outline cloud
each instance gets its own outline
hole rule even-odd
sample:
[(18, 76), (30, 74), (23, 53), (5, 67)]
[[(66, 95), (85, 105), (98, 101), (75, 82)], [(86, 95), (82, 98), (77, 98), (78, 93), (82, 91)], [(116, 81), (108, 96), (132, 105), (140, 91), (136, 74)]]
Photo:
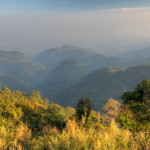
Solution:
[(150, 7), (144, 7), (140, 8), (125, 8), (111, 9), (107, 9), (101, 10), (104, 12), (137, 12), (141, 11), (139, 12), (146, 11), (150, 11)]
[(141, 11), (150, 10), (150, 7), (147, 7), (143, 8), (120, 8), (121, 11)]

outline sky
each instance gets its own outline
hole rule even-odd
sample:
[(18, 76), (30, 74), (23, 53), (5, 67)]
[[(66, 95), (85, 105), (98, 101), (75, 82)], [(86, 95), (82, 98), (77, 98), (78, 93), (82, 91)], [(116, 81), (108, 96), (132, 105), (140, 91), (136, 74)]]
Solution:
[(94, 50), (104, 54), (113, 55), (119, 52), (126, 52), (126, 51), (143, 49), (150, 46), (149, 40), (150, 40), (150, 0), (0, 0), (0, 50), (21, 51), (29, 55), (35, 55), (41, 51), (47, 49), (65, 44), (88, 48), (92, 48)]

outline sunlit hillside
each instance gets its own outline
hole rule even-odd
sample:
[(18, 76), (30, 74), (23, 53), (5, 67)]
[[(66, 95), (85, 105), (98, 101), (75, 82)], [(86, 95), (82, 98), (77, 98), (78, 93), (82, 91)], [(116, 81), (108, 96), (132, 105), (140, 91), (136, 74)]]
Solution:
[(64, 108), (59, 105), (52, 102), (45, 98), (42, 98), (39, 92), (31, 91), (29, 95), (23, 92), (17, 91), (11, 92), (7, 87), (0, 91), (0, 149), (4, 150), (11, 149), (19, 149), (23, 150), (28, 149), (35, 149), (39, 150), (46, 149), (68, 149), (66, 150), (75, 149), (87, 149), (91, 150), (106, 149), (113, 149), (111, 150), (122, 149), (124, 150), (129, 149), (141, 149), (148, 150), (150, 147), (150, 113), (149, 115), (150, 105), (149, 99), (150, 81), (148, 80), (144, 80), (131, 92), (125, 92), (122, 96), (123, 104), (113, 99), (109, 99), (107, 103), (104, 105), (103, 109), (106, 113), (102, 114), (93, 110), (92, 109), (92, 101), (88, 98), (81, 97), (79, 100), (76, 108), (68, 107)]

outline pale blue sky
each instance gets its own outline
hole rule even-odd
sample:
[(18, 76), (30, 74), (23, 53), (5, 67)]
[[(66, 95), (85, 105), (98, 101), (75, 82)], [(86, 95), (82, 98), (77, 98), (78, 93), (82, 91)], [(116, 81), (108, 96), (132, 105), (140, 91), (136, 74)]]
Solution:
[(17, 50), (22, 51), (26, 53), (34, 54), (41, 51), (55, 46), (59, 46), (62, 44), (67, 44), (84, 47), (89, 47), (101, 52), (108, 53), (108, 52), (112, 53), (116, 51), (127, 51), (138, 48), (140, 49), (145, 48), (149, 46), (150, 34), (150, 0), (0, 0), (0, 49), (7, 50)]
[(2, 12), (9, 13), (7, 12), (16, 13), (29, 11), (34, 12), (49, 12), (56, 11), (54, 12), (63, 11), (83, 11), (99, 9), (110, 9), (126, 7), (148, 7), (146, 6), (150, 5), (150, 1), (148, 0), (0, 0), (0, 12)]

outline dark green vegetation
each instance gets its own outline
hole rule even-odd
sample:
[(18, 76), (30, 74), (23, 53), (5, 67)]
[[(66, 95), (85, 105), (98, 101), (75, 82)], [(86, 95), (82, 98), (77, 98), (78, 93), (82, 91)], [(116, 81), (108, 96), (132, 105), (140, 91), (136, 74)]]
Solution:
[(120, 120), (122, 125), (129, 127), (129, 129), (132, 129), (136, 127), (137, 131), (138, 130), (145, 128), (149, 128), (150, 126), (150, 81), (148, 80), (144, 80), (139, 84), (138, 84), (134, 90), (130, 92), (125, 92), (121, 97), (123, 100), (123, 107), (124, 111), (128, 109), (132, 110), (134, 114), (134, 117), (132, 114), (132, 118), (130, 115), (130, 117), (126, 115), (126, 119), (128, 119), (128, 121), (122, 116), (120, 116)]
[(91, 110), (92, 108), (92, 103), (90, 99), (88, 98), (83, 99), (85, 98), (83, 97), (82, 96), (79, 100), (79, 103), (78, 101), (76, 112), (79, 120), (83, 119), (82, 118), (82, 116), (86, 116), (88, 119)]

